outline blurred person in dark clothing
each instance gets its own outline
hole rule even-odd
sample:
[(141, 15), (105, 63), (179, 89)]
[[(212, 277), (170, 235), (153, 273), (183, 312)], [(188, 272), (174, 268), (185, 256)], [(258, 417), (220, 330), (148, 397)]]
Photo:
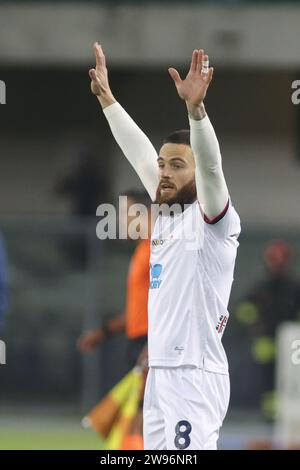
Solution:
[(263, 415), (267, 418), (274, 418), (276, 411), (275, 378), (276, 346), (276, 331), (280, 324), (286, 321), (300, 321), (300, 282), (294, 278), (291, 272), (291, 262), (294, 254), (288, 243), (282, 240), (273, 240), (267, 246), (263, 254), (263, 259), (266, 269), (266, 278), (258, 283), (238, 305), (235, 313), (238, 323), (244, 328), (251, 343), (251, 355), (261, 378), (259, 402)]
[[(61, 197), (68, 198), (71, 202), (71, 215), (82, 218), (96, 216), (96, 209), (105, 199), (107, 195), (107, 179), (99, 163), (99, 158), (96, 158), (90, 149), (86, 146), (82, 146), (75, 157), (72, 171), (60, 178), (55, 187), (55, 193)], [(83, 268), (86, 264), (88, 253), (87, 243), (84, 235), (76, 234), (68, 238), (63, 244), (63, 248), (73, 265)]]
[(73, 170), (70, 174), (67, 174), (59, 180), (56, 186), (56, 190), (57, 194), (70, 199), (72, 208), (71, 210), (72, 214), (80, 217), (95, 216), (98, 205), (105, 200), (107, 192), (107, 185), (105, 175), (101, 173), (101, 168), (99, 165), (99, 159), (95, 157), (88, 147), (82, 146), (75, 158)]
[(8, 308), (9, 299), (8, 286), (8, 278), (7, 259), (6, 252), (3, 240), (0, 233), (0, 336), (2, 335), (4, 324), (5, 315)]

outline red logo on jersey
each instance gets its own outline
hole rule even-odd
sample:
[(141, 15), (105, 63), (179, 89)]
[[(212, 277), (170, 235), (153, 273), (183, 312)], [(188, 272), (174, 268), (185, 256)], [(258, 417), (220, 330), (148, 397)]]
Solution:
[(227, 323), (228, 317), (225, 315), (221, 315), (219, 319), (218, 324), (217, 323), (216, 329), (218, 332), (219, 333), (223, 333)]

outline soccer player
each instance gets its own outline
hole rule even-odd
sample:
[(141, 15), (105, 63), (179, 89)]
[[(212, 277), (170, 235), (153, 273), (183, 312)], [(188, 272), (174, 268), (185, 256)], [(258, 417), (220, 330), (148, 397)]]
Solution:
[[(163, 211), (157, 216), (151, 238), (150, 279), (148, 310), (148, 342), (149, 368), (144, 397), (144, 449), (216, 449), (219, 432), (228, 407), (230, 391), (227, 358), (221, 342), (221, 338), (228, 319), (227, 308), (232, 282), (240, 229), (239, 218), (231, 202), (222, 169), (219, 144), (203, 103), (213, 75), (213, 68), (209, 67), (208, 57), (203, 50), (194, 50), (188, 74), (183, 80), (176, 69), (170, 67), (169, 72), (175, 83), (179, 97), (186, 103), (190, 127), (190, 131), (177, 131), (165, 139), (158, 156), (149, 140), (116, 100), (110, 88), (104, 53), (100, 45), (95, 43), (96, 68), (90, 70), (91, 90), (97, 97), (117, 142), (137, 173), (153, 201), (170, 205), (176, 203), (183, 207), (185, 211), (167, 214)], [(158, 104), (162, 98), (157, 94)]]

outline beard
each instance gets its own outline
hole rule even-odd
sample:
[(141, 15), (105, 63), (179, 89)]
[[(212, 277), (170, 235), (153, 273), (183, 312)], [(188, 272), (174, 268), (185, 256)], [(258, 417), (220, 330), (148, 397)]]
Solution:
[(160, 186), (158, 188), (155, 203), (160, 205), (165, 204), (170, 208), (173, 204), (177, 204), (181, 207), (181, 211), (183, 211), (187, 208), (186, 206), (191, 204), (196, 201), (197, 197), (197, 192), (196, 188), (195, 179), (192, 180), (185, 184), (181, 189), (177, 191), (175, 195), (170, 197), (167, 195), (161, 195)]

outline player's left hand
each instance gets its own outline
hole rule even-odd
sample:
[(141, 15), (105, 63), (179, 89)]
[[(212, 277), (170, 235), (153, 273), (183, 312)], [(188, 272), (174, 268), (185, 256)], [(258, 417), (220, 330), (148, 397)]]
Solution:
[(168, 71), (170, 75), (173, 79), (179, 96), (189, 104), (193, 106), (197, 106), (201, 105), (206, 95), (207, 90), (213, 76), (213, 67), (205, 68), (205, 66), (209, 59), (208, 55), (205, 54), (203, 49), (193, 51), (191, 63), (189, 71), (185, 79), (183, 81), (175, 68), (169, 68)]

